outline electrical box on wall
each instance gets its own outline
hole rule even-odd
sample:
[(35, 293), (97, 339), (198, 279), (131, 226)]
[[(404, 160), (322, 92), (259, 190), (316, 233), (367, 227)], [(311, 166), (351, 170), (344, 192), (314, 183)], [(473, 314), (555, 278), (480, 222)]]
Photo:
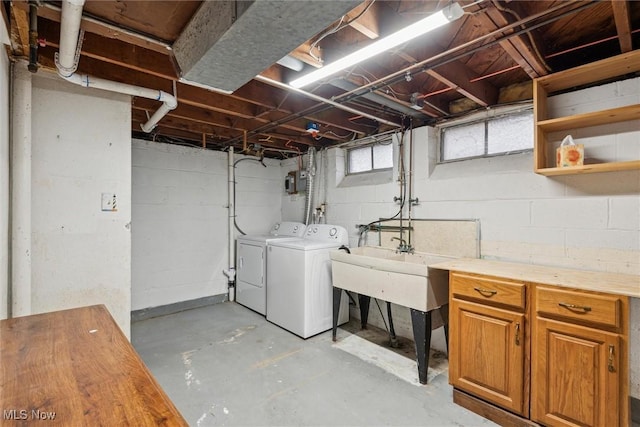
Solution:
[(307, 171), (290, 171), (285, 179), (285, 191), (289, 194), (294, 194), (305, 191), (306, 185), (307, 175)]

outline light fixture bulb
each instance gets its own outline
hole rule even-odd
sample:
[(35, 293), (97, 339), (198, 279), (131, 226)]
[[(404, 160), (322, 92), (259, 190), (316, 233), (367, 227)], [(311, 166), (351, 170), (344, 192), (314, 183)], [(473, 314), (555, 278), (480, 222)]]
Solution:
[(439, 11), (367, 46), (348, 55), (336, 61), (290, 82), (290, 85), (296, 88), (300, 88), (327, 77), (377, 55), (382, 52), (386, 51), (462, 17), (464, 12), (458, 3), (453, 3)]

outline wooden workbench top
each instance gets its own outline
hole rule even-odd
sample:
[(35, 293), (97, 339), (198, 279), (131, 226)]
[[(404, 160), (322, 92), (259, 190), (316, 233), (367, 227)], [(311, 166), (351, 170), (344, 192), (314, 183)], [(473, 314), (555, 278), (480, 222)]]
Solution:
[(541, 266), (537, 265), (478, 259), (469, 259), (463, 258), (430, 265), (431, 268), (494, 276), (529, 282), (552, 285), (577, 289), (601, 292), (640, 298), (640, 276), (632, 275), (580, 270), (575, 270), (558, 267)]
[(0, 426), (26, 425), (42, 420), (43, 425), (60, 426), (187, 426), (186, 422), (156, 381), (103, 305), (93, 306), (10, 319), (0, 321)]

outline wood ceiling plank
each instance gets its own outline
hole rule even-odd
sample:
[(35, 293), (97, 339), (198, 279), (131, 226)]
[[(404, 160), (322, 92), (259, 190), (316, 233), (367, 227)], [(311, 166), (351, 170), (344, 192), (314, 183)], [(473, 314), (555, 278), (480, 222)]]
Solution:
[(427, 70), (426, 73), (448, 86), (453, 87), (458, 92), (482, 106), (494, 105), (498, 97), (498, 89), (485, 80), (474, 82), (470, 81), (478, 76), (459, 62), (452, 62), (430, 70)]
[(632, 50), (631, 22), (629, 10), (629, 2), (625, 0), (611, 0), (611, 6), (612, 6), (615, 23), (619, 41), (621, 51), (623, 54)]
[[(171, 48), (167, 43), (147, 37), (144, 35), (126, 31), (113, 25), (98, 21), (83, 15), (81, 22), (81, 28), (87, 33), (92, 33), (110, 39), (119, 40), (119, 41), (167, 55), (171, 55)], [(59, 23), (61, 18), (60, 8), (52, 4), (46, 3), (38, 8), (38, 16), (51, 21)], [(14, 9), (20, 9), (28, 11), (28, 2), (25, 0), (14, 0), (12, 4)]]

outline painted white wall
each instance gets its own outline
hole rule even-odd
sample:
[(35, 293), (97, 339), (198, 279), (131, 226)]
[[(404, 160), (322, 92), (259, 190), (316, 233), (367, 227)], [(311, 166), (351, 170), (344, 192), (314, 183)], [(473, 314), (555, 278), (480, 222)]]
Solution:
[[(0, 37), (0, 42), (0, 319), (5, 319), (8, 317), (9, 259), (8, 255), (9, 249), (9, 224), (8, 220), (9, 216), (9, 104), (10, 94), (9, 90), (10, 82), (10, 64), (5, 50), (2, 44), (4, 37)], [(6, 34), (4, 21), (0, 18), (0, 32)]]
[[(434, 128), (415, 129), (414, 197), (419, 197), (420, 203), (414, 210), (413, 218), (434, 219), (478, 218), (481, 224), (481, 254), (486, 258), (640, 275), (640, 171), (632, 171), (549, 178), (533, 173), (532, 153), (465, 161), (436, 165), (437, 138)], [(329, 167), (327, 186), (327, 222), (345, 226), (349, 232), (351, 244), (356, 246), (358, 232), (355, 226), (395, 214), (398, 210), (392, 199), (398, 194), (397, 171), (393, 173), (393, 183), (349, 186), (340, 181), (344, 175), (344, 152), (338, 149), (332, 149), (328, 151)], [(584, 92), (566, 94), (552, 99), (554, 111), (586, 111), (599, 108), (603, 105), (623, 105), (631, 102), (640, 103), (640, 78), (590, 89)], [(637, 122), (617, 126), (609, 125), (595, 137), (582, 130), (576, 135), (591, 138), (597, 147), (595, 154), (587, 141), (586, 156), (615, 159), (640, 158), (640, 127)], [(630, 380), (631, 396), (640, 397), (640, 299), (632, 299), (631, 307)], [(303, 197), (283, 194), (283, 221), (298, 218), (303, 207)], [(412, 337), (408, 310), (394, 307), (396, 332), (405, 337)], [(383, 327), (376, 306), (372, 304), (370, 323)], [(295, 160), (283, 162), (282, 175), (295, 166)], [(444, 349), (443, 338), (435, 336), (434, 348)], [(603, 143), (604, 139), (610, 143), (606, 149)]]
[[(137, 310), (227, 293), (227, 278), (221, 272), (228, 267), (227, 153), (139, 140), (133, 140), (133, 158), (132, 302), (132, 309)], [(279, 191), (280, 169), (278, 160), (265, 159), (266, 168), (254, 161), (242, 161), (236, 164), (236, 219), (239, 227), (248, 234), (266, 233), (280, 217), (281, 200)], [(245, 158), (236, 154), (236, 161)]]
[[(33, 77), (32, 154), (32, 311), (37, 313), (95, 304), (105, 304), (124, 333), (129, 337), (130, 327), (131, 263), (131, 198), (130, 97), (97, 90), (79, 88), (41, 70)], [(117, 212), (101, 212), (101, 193), (116, 193)]]

